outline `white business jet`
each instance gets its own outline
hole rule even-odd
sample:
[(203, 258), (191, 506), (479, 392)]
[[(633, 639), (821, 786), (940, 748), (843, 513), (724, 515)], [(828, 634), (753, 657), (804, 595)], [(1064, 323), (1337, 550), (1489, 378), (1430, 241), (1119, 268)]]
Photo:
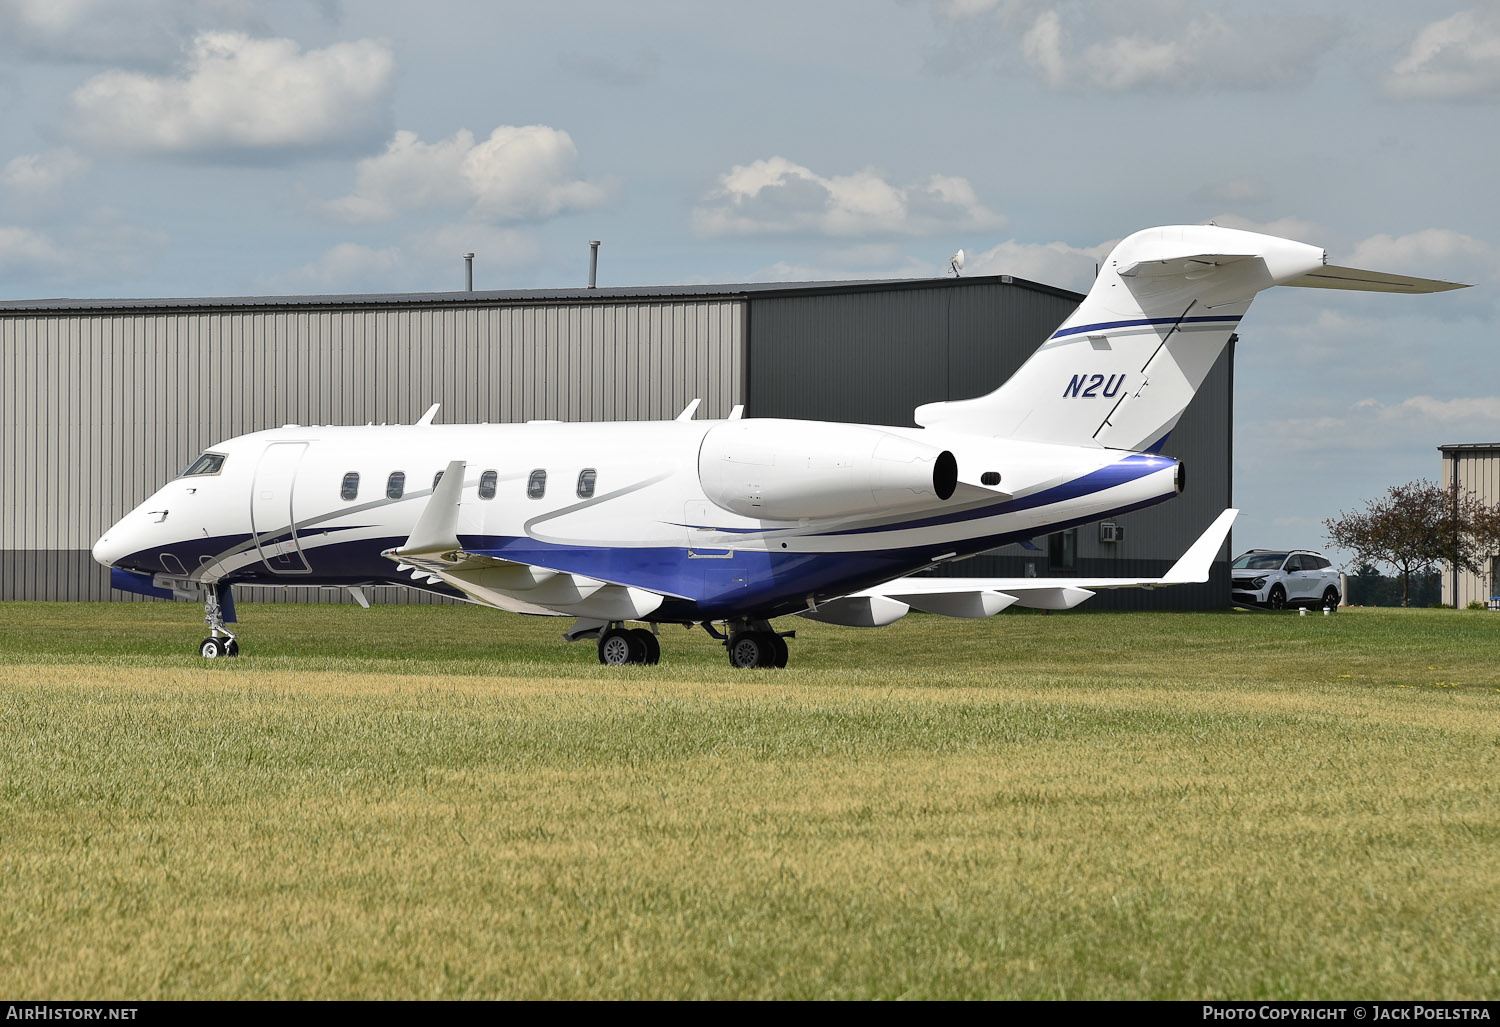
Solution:
[(1260, 290), (1276, 285), (1397, 292), (1441, 292), (1456, 284), (1329, 266), (1319, 247), (1214, 225), (1143, 230), (1116, 245), (1084, 301), (1007, 382), (983, 397), (920, 406), (914, 428), (772, 419), (693, 420), (696, 402), (672, 422), (439, 425), (433, 408), (414, 426), (289, 426), (240, 436), (214, 446), (101, 537), (92, 550), (119, 590), (205, 602), (210, 633), (199, 650), (206, 659), (238, 654), (231, 586), (238, 584), (347, 587), (362, 603), (368, 586), (397, 584), (427, 589), (505, 611), (575, 618), (564, 637), (596, 640), (601, 663), (657, 663), (660, 624), (700, 625), (723, 641), (735, 667), (786, 666), (788, 633), (770, 623), (788, 615), (852, 626), (885, 626), (913, 609), (953, 617), (990, 617), (1010, 606), (1071, 609), (1099, 589), (1204, 582), (1237, 511), (1225, 510), (1162, 578), (1007, 579), (928, 576), (921, 571), (1001, 546), (1163, 502), (1184, 489), (1184, 467), (1158, 451)]

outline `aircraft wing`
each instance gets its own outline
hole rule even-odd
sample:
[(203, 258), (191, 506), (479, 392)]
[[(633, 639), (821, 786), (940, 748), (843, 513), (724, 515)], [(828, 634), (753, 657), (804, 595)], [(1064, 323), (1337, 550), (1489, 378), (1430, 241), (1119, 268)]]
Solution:
[(574, 573), (463, 551), (457, 536), (458, 514), (465, 481), (466, 461), (451, 461), (404, 545), (381, 553), (418, 582), (443, 583), (457, 589), (474, 602), (513, 612), (577, 617), (602, 622), (638, 619), (652, 612), (667, 598), (661, 593)]
[(918, 576), (900, 578), (821, 604), (800, 614), (809, 619), (853, 626), (882, 626), (902, 617), (911, 608), (942, 616), (973, 618), (993, 616), (1012, 605), (1044, 609), (1067, 609), (1079, 605), (1101, 589), (1159, 586), (1208, 581), (1210, 567), (1238, 513), (1237, 509), (1226, 509), (1163, 577), (1155, 578), (970, 578)]

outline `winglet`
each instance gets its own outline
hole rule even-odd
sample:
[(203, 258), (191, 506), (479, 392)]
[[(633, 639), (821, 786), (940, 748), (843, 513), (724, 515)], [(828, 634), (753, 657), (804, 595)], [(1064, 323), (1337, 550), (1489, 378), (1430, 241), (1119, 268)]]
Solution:
[(1239, 511), (1233, 508), (1223, 511), (1209, 527), (1160, 580), (1162, 584), (1207, 582), (1212, 563), (1224, 541)]
[(419, 426), (431, 425), (440, 409), (442, 403), (433, 403), (415, 424)]
[(406, 542), (396, 551), (396, 555), (436, 552), (458, 548), (457, 530), (459, 507), (463, 490), (466, 461), (456, 460), (449, 463)]
[(701, 398), (694, 398), (675, 419), (678, 421), (688, 421), (692, 420), (701, 402)]

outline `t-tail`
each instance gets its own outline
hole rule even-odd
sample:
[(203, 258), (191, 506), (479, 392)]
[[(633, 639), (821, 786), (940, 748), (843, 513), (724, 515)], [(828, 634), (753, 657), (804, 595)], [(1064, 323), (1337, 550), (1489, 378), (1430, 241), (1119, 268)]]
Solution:
[(1275, 285), (1394, 292), (1433, 292), (1464, 287), (1458, 284), (1327, 265), (1323, 249), (1276, 237), (1214, 226), (1178, 226), (1149, 229), (1132, 235), (1115, 246), (1081, 305), (1002, 387), (975, 399), (927, 404), (916, 409), (915, 420), (921, 426), (966, 434), (1137, 451), (1155, 451), (1170, 432), (1229, 341), (1256, 294)]

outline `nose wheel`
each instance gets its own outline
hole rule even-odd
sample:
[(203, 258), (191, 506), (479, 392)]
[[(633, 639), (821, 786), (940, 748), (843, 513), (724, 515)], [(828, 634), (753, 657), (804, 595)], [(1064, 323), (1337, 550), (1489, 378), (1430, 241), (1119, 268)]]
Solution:
[(239, 656), (239, 647), (237, 641), (233, 638), (208, 637), (204, 639), (200, 646), (200, 655), (206, 659), (215, 659)]

